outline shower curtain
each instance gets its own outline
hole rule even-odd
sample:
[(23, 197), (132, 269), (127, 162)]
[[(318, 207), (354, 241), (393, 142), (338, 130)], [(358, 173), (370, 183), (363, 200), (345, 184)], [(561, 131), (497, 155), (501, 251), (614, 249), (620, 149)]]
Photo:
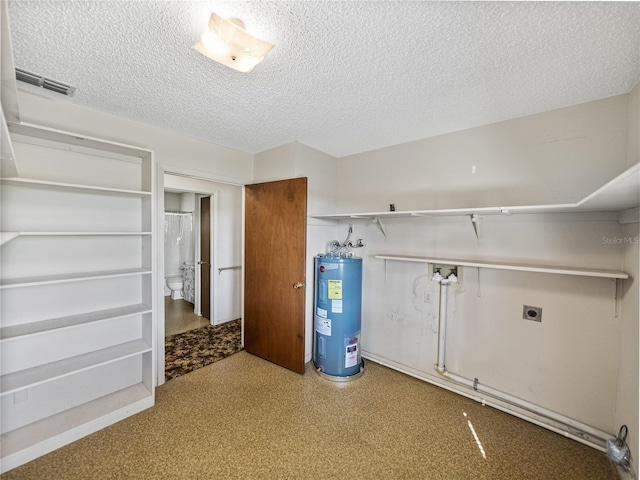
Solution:
[(183, 213), (165, 212), (165, 230), (164, 234), (165, 246), (165, 277), (176, 276), (183, 276), (182, 268), (185, 263), (193, 265), (195, 257), (194, 252), (193, 221), (193, 213)]

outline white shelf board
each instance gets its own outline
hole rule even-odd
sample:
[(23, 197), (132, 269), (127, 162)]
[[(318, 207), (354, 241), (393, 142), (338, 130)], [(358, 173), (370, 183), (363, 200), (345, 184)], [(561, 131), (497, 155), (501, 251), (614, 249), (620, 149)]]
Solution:
[(0, 232), (0, 245), (7, 243), (15, 238), (19, 237), (19, 232)]
[(0, 328), (0, 340), (22, 337), (22, 336), (43, 333), (62, 328), (67, 328), (107, 320), (111, 320), (139, 314), (143, 314), (151, 312), (151, 308), (143, 304), (137, 304), (91, 312), (75, 315), (27, 323)]
[(26, 122), (14, 123), (16, 122), (8, 122), (9, 133), (62, 143), (75, 146), (103, 151), (126, 156), (142, 158), (149, 156), (152, 151), (116, 142), (109, 141), (79, 134), (37, 125)]
[(79, 281), (107, 278), (129, 276), (151, 274), (150, 269), (140, 268), (127, 269), (106, 271), (75, 273), (43, 276), (37, 277), (30, 277), (16, 278), (0, 279), (0, 288), (13, 288), (38, 285)]
[(1, 232), (2, 237), (7, 236), (8, 240), (2, 242), (4, 243), (19, 236), (42, 236), (46, 237), (53, 236), (126, 236), (148, 236), (152, 234), (152, 232), (146, 231), (23, 231), (19, 232)]
[[(126, 416), (130, 415), (131, 411), (141, 410), (153, 405), (153, 396), (142, 382), (97, 399), (51, 416), (6, 433), (2, 434), (2, 464), (11, 463), (8, 457), (23, 451), (37, 444), (45, 442), (55, 437), (77, 429), (89, 421), (95, 420), (119, 410), (127, 408)], [(16, 460), (16, 465), (6, 467), (5, 471), (25, 462)], [(81, 438), (88, 433), (84, 432), (73, 439)], [(69, 442), (64, 440), (60, 445), (56, 445), (55, 448)], [(119, 415), (115, 421), (125, 417)], [(135, 406), (141, 401), (140, 408)], [(33, 458), (43, 454), (39, 452)], [(44, 453), (54, 449), (48, 448)], [(107, 425), (99, 425), (100, 428)], [(114, 422), (105, 422), (109, 424)]]
[(151, 351), (151, 347), (142, 339), (133, 341), (62, 360), (0, 376), (0, 395), (6, 395), (23, 389), (28, 388), (63, 377), (133, 356)]
[(3, 177), (0, 180), (1, 185), (24, 186), (53, 190), (73, 191), (85, 193), (91, 193), (104, 195), (121, 196), (147, 197), (151, 196), (151, 192), (147, 191), (122, 189), (79, 184), (65, 183), (18, 177), (13, 177), (9, 178)]
[(624, 210), (640, 206), (640, 162), (624, 172), (579, 202), (577, 209), (588, 211), (611, 211)]
[(3, 245), (19, 237), (31, 237), (35, 236), (44, 237), (55, 237), (59, 236), (74, 237), (84, 237), (107, 236), (148, 236), (152, 235), (152, 232), (145, 231), (129, 232), (111, 232), (83, 231), (85, 232), (73, 231), (65, 232), (61, 231), (51, 232), (53, 231), (46, 232), (24, 231), (22, 232), (0, 232), (0, 245)]
[(496, 215), (503, 214), (499, 207), (482, 207), (478, 208), (442, 209), (405, 211), (383, 212), (352, 213), (340, 214), (312, 215), (313, 218), (336, 220), (343, 220), (347, 219), (358, 220), (373, 220), (377, 218), (385, 219), (390, 218), (408, 218), (425, 217), (448, 216), (462, 216), (476, 214)]
[(600, 211), (620, 211), (640, 206), (640, 164), (639, 162), (578, 202), (574, 203), (541, 205), (503, 206), (470, 208), (442, 209), (384, 212), (352, 213), (320, 215), (312, 215), (313, 218), (333, 220), (344, 220), (401, 218), (424, 217), (482, 215), (501, 215), (547, 213), (562, 213)]
[(630, 277), (627, 273), (620, 271), (582, 268), (555, 266), (548, 266), (524, 264), (517, 264), (497, 262), (476, 261), (447, 258), (439, 258), (415, 256), (395, 255), (379, 254), (374, 258), (387, 260), (452, 265), (507, 270), (568, 275), (594, 277), (618, 279), (626, 279)]

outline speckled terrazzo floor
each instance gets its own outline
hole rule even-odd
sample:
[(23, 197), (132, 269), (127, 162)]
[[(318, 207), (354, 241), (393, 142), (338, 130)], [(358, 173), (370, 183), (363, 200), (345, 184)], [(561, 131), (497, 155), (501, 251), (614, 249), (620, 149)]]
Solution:
[[(615, 471), (604, 454), (554, 433), (447, 391), (368, 361), (364, 376), (352, 382), (337, 383), (321, 378), (308, 367), (305, 376), (298, 375), (241, 351), (225, 359), (168, 382), (157, 389), (156, 406), (41, 458), (5, 474), (2, 479), (65, 479), (322, 479), (345, 478), (378, 479), (467, 479), (604, 480), (617, 478)], [(485, 454), (484, 458), (467, 422), (472, 423)]]

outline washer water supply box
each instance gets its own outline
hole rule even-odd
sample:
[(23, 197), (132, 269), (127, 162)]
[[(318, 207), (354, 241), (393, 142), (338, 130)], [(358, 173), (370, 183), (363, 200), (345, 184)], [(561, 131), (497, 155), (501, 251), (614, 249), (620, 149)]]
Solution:
[(362, 299), (362, 259), (350, 256), (332, 254), (318, 255), (315, 260), (314, 344), (313, 359), (317, 372), (330, 380), (344, 381), (352, 379), (364, 372), (364, 364), (360, 354), (361, 315)]

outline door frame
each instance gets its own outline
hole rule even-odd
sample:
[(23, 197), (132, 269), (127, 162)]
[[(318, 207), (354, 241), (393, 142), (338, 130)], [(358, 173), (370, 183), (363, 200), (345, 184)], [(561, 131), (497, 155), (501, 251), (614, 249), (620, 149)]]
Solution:
[[(157, 234), (156, 239), (156, 259), (157, 263), (156, 300), (155, 310), (156, 314), (156, 334), (154, 339), (156, 351), (156, 371), (155, 386), (159, 386), (165, 383), (164, 373), (165, 369), (165, 338), (164, 279), (164, 235)], [(243, 198), (244, 196), (244, 184), (221, 178), (214, 175), (206, 175), (201, 172), (196, 172), (176, 166), (156, 163), (155, 187), (156, 196), (155, 209), (157, 225), (164, 225), (164, 190), (165, 186), (164, 175), (168, 174), (193, 180), (226, 184), (241, 187)], [(219, 192), (212, 186), (195, 191), (197, 199), (197, 194), (210, 195), (212, 200), (211, 211), (212, 220), (211, 231), (211, 258), (213, 259), (211, 267), (211, 300), (212, 304), (210, 321), (213, 325), (215, 319), (215, 304), (214, 300), (217, 290), (217, 277), (214, 273), (218, 268), (215, 250), (217, 243), (216, 237), (218, 216)], [(196, 255), (199, 257), (200, 240), (198, 228)], [(241, 302), (243, 302), (244, 294), (244, 285), (241, 285)], [(199, 200), (196, 200), (196, 208), (199, 218)], [(244, 198), (243, 199), (242, 221), (244, 222)], [(241, 268), (244, 269), (244, 255), (241, 259)], [(244, 240), (242, 236), (242, 248), (244, 248)], [(198, 290), (195, 295), (200, 295)]]

